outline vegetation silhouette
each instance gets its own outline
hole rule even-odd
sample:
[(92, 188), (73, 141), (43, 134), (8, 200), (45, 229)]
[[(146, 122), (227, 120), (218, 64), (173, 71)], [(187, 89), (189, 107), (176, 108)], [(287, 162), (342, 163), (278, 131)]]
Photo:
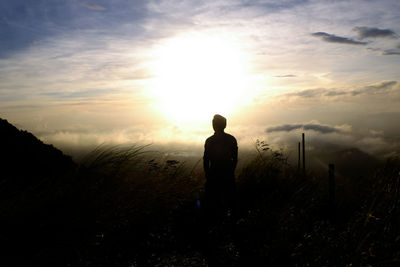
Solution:
[[(88, 155), (83, 162), (76, 164), (50, 146), (44, 145), (30, 134), (22, 132), (2, 120), (0, 129), (1, 139), (2, 152), (0, 195), (0, 239), (6, 246), (1, 261), (3, 265), (36, 265), (40, 266), (79, 265), (104, 266), (114, 265), (151, 266), (205, 266), (209, 263), (200, 246), (203, 239), (201, 211), (196, 204), (199, 197), (203, 201), (205, 180), (202, 166), (193, 166), (159, 151), (151, 151), (152, 146), (101, 146)], [(245, 264), (278, 266), (293, 265), (395, 265), (399, 263), (400, 217), (400, 159), (392, 158), (363, 178), (363, 182), (349, 175), (347, 183), (337, 183), (337, 218), (332, 221), (328, 215), (327, 175), (323, 176), (308, 171), (305, 179), (296, 167), (289, 164), (284, 151), (276, 151), (263, 141), (257, 141), (256, 145), (257, 151), (244, 167), (237, 171), (237, 218), (233, 235), (225, 220), (215, 224), (213, 234), (207, 237), (213, 244), (214, 252), (221, 266), (232, 266)], [(27, 142), (18, 152), (13, 152), (14, 144)], [(32, 162), (39, 162), (32, 171), (27, 170)]]

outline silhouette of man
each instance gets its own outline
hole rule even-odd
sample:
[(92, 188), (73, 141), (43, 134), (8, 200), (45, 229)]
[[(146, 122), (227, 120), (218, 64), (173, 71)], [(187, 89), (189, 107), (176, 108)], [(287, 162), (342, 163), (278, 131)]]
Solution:
[(218, 114), (213, 117), (212, 123), (215, 134), (206, 139), (203, 160), (203, 165), (206, 177), (205, 194), (205, 206), (207, 215), (213, 217), (223, 215), (220, 213), (230, 210), (233, 214), (235, 207), (235, 182), (234, 173), (237, 163), (238, 148), (236, 139), (231, 135), (224, 132), (226, 125), (226, 118)]

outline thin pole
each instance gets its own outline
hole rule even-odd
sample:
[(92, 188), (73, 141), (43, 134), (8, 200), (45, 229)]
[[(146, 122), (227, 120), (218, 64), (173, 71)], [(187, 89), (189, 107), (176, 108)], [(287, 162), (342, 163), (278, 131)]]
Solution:
[(302, 150), (303, 154), (303, 171), (305, 174), (305, 165), (306, 167), (305, 162), (306, 164), (305, 155), (305, 135), (306, 134), (302, 133), (302, 148), (303, 152)]
[(329, 200), (332, 205), (335, 201), (335, 175), (334, 164), (329, 164)]
[(300, 142), (298, 142), (298, 169), (300, 169), (301, 163), (301, 154), (300, 150), (301, 146), (300, 147)]

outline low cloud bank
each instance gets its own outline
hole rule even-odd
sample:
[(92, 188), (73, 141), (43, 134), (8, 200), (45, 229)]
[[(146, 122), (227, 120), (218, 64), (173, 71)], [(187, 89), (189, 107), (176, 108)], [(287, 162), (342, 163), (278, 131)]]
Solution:
[(339, 128), (331, 127), (331, 126), (312, 123), (308, 123), (310, 124), (286, 124), (278, 126), (267, 128), (266, 131), (267, 133), (283, 131), (287, 132), (299, 129), (308, 130), (312, 130), (323, 134), (330, 133), (339, 133), (343, 132), (343, 130)]

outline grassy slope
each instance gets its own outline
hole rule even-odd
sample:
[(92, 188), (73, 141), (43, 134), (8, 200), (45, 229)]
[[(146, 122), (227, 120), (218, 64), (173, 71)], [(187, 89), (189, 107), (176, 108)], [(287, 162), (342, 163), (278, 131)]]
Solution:
[[(224, 220), (215, 224), (212, 231), (204, 231), (201, 208), (197, 208), (197, 200), (201, 199), (204, 182), (201, 166), (189, 166), (144, 147), (102, 147), (92, 152), (76, 170), (62, 173), (57, 179), (42, 179), (0, 199), (2, 242), (8, 245), (8, 259), (20, 263), (87, 265), (91, 266), (128, 265), (203, 265), (214, 260), (220, 265), (256, 264), (281, 266), (285, 264), (297, 265), (395, 264), (400, 258), (399, 251), (395, 249), (400, 243), (399, 220), (399, 161), (392, 160), (366, 178), (354, 180), (338, 188), (336, 208), (327, 204), (327, 177), (317, 177), (310, 173), (305, 176), (287, 164), (285, 156), (280, 152), (270, 150), (261, 144), (256, 157), (237, 174), (237, 186), (238, 217), (234, 224)], [(205, 247), (212, 247), (211, 255)]]

